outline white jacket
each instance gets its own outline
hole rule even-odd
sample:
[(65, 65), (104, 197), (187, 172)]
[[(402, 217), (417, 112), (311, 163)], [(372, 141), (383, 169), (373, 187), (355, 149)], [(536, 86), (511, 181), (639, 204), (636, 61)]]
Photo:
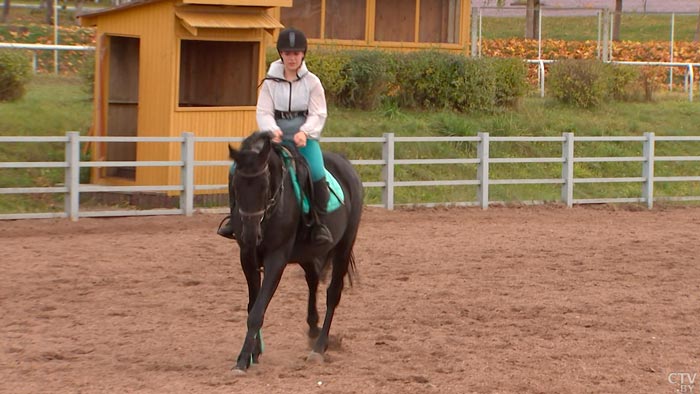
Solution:
[(260, 131), (266, 131), (281, 130), (275, 119), (275, 110), (285, 112), (309, 111), (305, 123), (301, 125), (300, 131), (306, 133), (308, 138), (319, 139), (327, 117), (327, 107), (324, 89), (319, 78), (308, 70), (304, 61), (298, 71), (296, 80), (289, 82), (284, 79), (284, 65), (280, 59), (270, 65), (267, 76), (263, 82), (257, 103), (256, 119)]

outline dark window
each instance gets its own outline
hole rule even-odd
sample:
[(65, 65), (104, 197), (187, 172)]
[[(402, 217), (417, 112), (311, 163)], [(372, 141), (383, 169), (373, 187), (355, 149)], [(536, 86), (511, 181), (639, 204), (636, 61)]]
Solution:
[(258, 76), (259, 42), (239, 42), (182, 40), (180, 58), (179, 107), (247, 106), (255, 106), (256, 102)]
[(281, 23), (286, 27), (293, 27), (302, 30), (308, 38), (321, 38), (321, 18), (322, 0), (294, 0), (292, 7), (282, 7), (280, 19)]
[(376, 0), (375, 27), (375, 41), (382, 41), (405, 42), (415, 42), (415, 23), (416, 9), (414, 1), (396, 0)]
[(366, 0), (326, 0), (325, 36), (323, 37), (329, 39), (350, 40), (365, 40)]
[(460, 0), (420, 0), (419, 29), (419, 41), (430, 43), (458, 43), (459, 35)]

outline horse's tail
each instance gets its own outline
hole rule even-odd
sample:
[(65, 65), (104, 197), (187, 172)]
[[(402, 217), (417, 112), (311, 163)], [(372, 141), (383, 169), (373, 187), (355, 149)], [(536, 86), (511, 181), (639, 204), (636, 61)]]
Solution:
[(325, 281), (330, 273), (332, 264), (331, 262), (335, 261), (345, 267), (346, 267), (346, 274), (345, 276), (348, 280), (348, 285), (352, 287), (357, 280), (359, 283), (359, 277), (354, 252), (351, 244), (349, 251), (341, 251), (340, 253), (336, 251), (332, 256), (324, 260), (317, 260), (317, 264), (316, 269), (322, 282)]
[(335, 248), (334, 253), (334, 264), (341, 265), (344, 269), (350, 286), (359, 279), (357, 271), (356, 261), (353, 249), (356, 241), (363, 209), (363, 196), (364, 192), (362, 183), (357, 173), (348, 159), (339, 154), (326, 152), (324, 155), (324, 160), (327, 168), (331, 170), (342, 185), (345, 193), (345, 208), (348, 212), (346, 227), (345, 231)]
[(349, 286), (353, 286), (355, 278), (359, 278), (355, 259), (354, 252), (351, 252), (350, 256), (350, 260), (348, 270), (348, 276)]

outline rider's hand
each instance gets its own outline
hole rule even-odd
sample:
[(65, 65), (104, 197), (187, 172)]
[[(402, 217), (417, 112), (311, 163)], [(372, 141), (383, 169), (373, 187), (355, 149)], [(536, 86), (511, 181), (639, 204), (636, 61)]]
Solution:
[(296, 146), (300, 148), (306, 146), (307, 138), (307, 136), (305, 132), (299, 131), (294, 136), (294, 142)]
[(284, 133), (280, 130), (274, 130), (270, 132), (272, 136), (272, 137), (271, 141), (274, 143), (281, 143), (283, 134)]

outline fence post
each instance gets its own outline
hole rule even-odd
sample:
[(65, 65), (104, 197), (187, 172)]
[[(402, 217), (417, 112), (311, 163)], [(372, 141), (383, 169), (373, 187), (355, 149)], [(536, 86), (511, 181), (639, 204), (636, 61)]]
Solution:
[(478, 47), (480, 36), (479, 38), (479, 33), (478, 29), (480, 21), (480, 10), (472, 6), (471, 13), (471, 30), (470, 55), (473, 59), (479, 56)]
[(385, 182), (385, 186), (383, 190), (382, 202), (385, 208), (389, 210), (393, 210), (394, 206), (394, 133), (384, 133), (383, 137), (385, 140), (383, 145), (382, 158), (384, 162), (384, 167), (382, 173), (383, 181)]
[(573, 206), (574, 171), (574, 133), (570, 132), (563, 133), (564, 138), (562, 146), (562, 173), (563, 183), (561, 193), (562, 202), (564, 202), (569, 209)]
[(540, 86), (540, 97), (543, 98), (545, 97), (545, 74), (544, 61), (540, 59), (538, 63), (538, 74)]
[(686, 81), (686, 88), (688, 91), (688, 95), (690, 103), (691, 102), (693, 101), (694, 89), (693, 87), (694, 83), (694, 75), (693, 66), (692, 64), (688, 64), (688, 68), (685, 81)]
[[(672, 64), (674, 61), (674, 44), (675, 22), (675, 13), (671, 13), (670, 46), (670, 58), (669, 60)], [(669, 91), (673, 91), (673, 71), (674, 73), (673, 67), (669, 67)]]
[(478, 135), (480, 139), (478, 146), (477, 153), (479, 160), (479, 164), (477, 170), (477, 178), (479, 181), (478, 194), (477, 199), (482, 209), (487, 209), (489, 204), (489, 133), (483, 132), (479, 132)]
[(602, 23), (602, 43), (601, 60), (604, 62), (608, 62), (610, 59), (610, 12), (609, 8), (604, 8), (602, 14), (603, 18)]
[(180, 207), (186, 216), (192, 216), (194, 209), (194, 156), (194, 134), (190, 132), (183, 132), (182, 135), (183, 139), (181, 147), (181, 158), (183, 162), (183, 166), (181, 169), (181, 183), (183, 189), (180, 195)]
[(80, 132), (67, 132), (68, 140), (65, 149), (65, 159), (68, 165), (65, 171), (65, 184), (68, 190), (65, 199), (65, 212), (71, 221), (77, 221), (79, 216), (79, 199), (80, 177)]
[(643, 186), (642, 197), (646, 200), (648, 209), (653, 208), (654, 194), (654, 172), (655, 150), (655, 135), (652, 131), (645, 133), (645, 140), (643, 150), (645, 160), (643, 170), (643, 176), (645, 179)]

